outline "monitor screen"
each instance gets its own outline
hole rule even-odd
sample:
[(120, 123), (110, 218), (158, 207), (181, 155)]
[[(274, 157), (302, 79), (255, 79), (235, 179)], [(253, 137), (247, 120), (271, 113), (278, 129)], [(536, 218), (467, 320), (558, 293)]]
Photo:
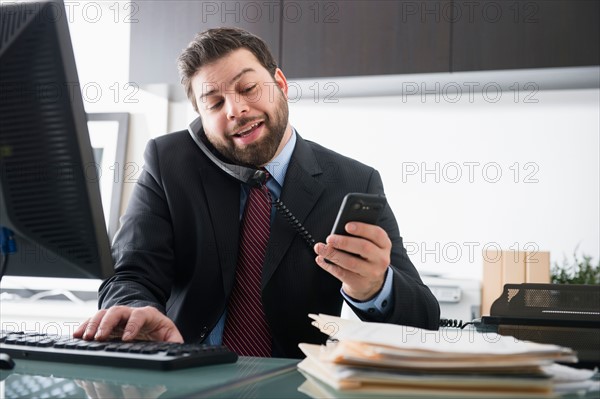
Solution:
[(99, 188), (98, 170), (94, 160), (76, 68), (64, 5), (56, 1), (19, 3), (3, 2), (0, 6), (0, 224), (14, 233), (16, 252), (10, 254), (5, 273), (9, 275), (47, 277), (93, 278), (106, 278), (112, 274), (113, 266)]

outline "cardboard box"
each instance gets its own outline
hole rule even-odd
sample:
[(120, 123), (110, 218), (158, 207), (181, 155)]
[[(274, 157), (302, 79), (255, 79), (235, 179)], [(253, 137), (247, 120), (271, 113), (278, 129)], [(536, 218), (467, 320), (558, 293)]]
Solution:
[(502, 251), (494, 250), (488, 250), (483, 253), (483, 271), (481, 305), (481, 316), (489, 315), (491, 306), (496, 299), (501, 295), (504, 285), (508, 283), (550, 283), (550, 256), (549, 252)]

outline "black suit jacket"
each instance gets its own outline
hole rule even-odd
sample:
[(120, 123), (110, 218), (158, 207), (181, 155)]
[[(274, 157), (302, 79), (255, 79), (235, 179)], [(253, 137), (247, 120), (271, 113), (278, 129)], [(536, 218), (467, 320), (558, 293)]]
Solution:
[[(224, 173), (203, 154), (185, 130), (150, 140), (145, 152), (145, 166), (138, 180), (113, 246), (116, 274), (101, 285), (99, 304), (103, 308), (115, 305), (154, 306), (173, 320), (187, 343), (202, 341), (217, 323), (226, 306), (233, 285), (238, 252), (241, 184)], [(273, 223), (262, 274), (262, 299), (267, 319), (272, 331), (274, 356), (303, 357), (298, 347), (299, 342), (322, 343), (327, 338), (309, 323), (308, 313), (340, 314), (343, 298), (340, 293), (341, 282), (316, 265), (314, 253), (284, 218), (277, 214)], [(330, 231), (344, 195), (350, 192), (383, 193), (383, 186), (378, 171), (302, 138), (298, 135), (296, 145), (287, 171), (281, 199), (317, 241), (324, 241)], [(439, 319), (439, 305), (429, 289), (424, 285), (405, 251), (393, 213), (387, 206), (380, 224), (387, 232), (393, 244), (391, 259), (393, 274), (392, 308), (385, 320), (375, 320), (369, 313), (356, 311), (361, 319), (437, 329)]]

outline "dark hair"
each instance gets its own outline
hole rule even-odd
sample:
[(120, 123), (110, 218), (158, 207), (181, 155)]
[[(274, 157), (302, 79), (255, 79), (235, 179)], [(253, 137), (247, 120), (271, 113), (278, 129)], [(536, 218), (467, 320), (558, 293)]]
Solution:
[(191, 79), (201, 67), (217, 60), (237, 49), (244, 48), (253, 53), (263, 67), (268, 70), (271, 75), (274, 77), (277, 65), (266, 43), (260, 38), (244, 30), (237, 28), (213, 28), (197, 34), (194, 39), (182, 53), (178, 58), (178, 67), (182, 85), (195, 110), (198, 111), (196, 100), (191, 85)]

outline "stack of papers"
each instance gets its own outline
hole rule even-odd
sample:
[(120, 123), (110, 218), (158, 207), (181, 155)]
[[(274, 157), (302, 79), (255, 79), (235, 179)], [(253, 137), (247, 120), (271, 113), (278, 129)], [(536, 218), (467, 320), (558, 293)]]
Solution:
[(412, 327), (379, 323), (370, 323), (344, 319), (332, 316), (311, 314), (313, 325), (336, 341), (323, 346), (308, 344), (299, 344), (306, 357), (297, 367), (308, 379), (300, 389), (311, 397), (336, 397), (336, 392), (344, 392), (344, 396), (392, 396), (439, 395), (463, 397), (545, 397), (553, 394), (552, 375), (544, 370), (556, 362), (576, 362), (577, 358), (571, 349), (555, 345), (534, 343), (492, 333), (479, 333), (473, 330), (447, 329), (432, 331)]

